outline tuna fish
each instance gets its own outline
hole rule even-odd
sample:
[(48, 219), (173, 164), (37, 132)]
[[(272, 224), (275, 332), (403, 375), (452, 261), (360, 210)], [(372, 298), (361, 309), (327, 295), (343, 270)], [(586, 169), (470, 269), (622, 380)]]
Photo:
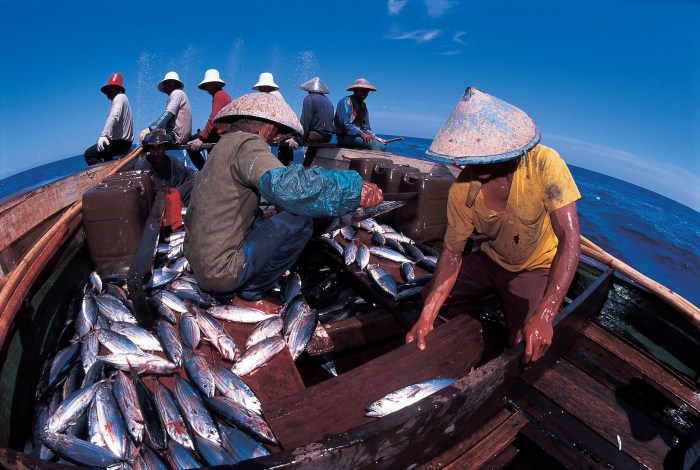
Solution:
[(449, 378), (437, 378), (404, 387), (388, 394), (373, 403), (367, 408), (366, 415), (374, 417), (382, 417), (412, 404), (452, 384), (456, 380)]

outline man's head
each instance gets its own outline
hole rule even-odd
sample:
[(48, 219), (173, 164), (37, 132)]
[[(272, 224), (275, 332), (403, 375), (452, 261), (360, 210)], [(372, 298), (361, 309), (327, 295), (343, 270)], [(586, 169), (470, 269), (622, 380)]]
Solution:
[(313, 77), (313, 78), (301, 84), (300, 87), (301, 89), (309, 92), (310, 93), (327, 94), (331, 92), (327, 87), (321, 80), (319, 77)]
[(121, 74), (116, 72), (111, 74), (107, 82), (101, 87), (101, 91), (111, 100), (119, 93), (124, 93), (125, 89), (123, 86), (123, 78)]
[(259, 79), (257, 83), (251, 89), (257, 90), (261, 92), (269, 93), (279, 89), (278, 85), (274, 81), (273, 75), (268, 72), (264, 72), (259, 75)]
[(182, 81), (180, 81), (179, 76), (176, 72), (172, 71), (167, 73), (161, 82), (157, 86), (158, 90), (168, 95), (176, 89), (183, 89), (184, 85)]
[(446, 164), (477, 166), (512, 161), (523, 155), (539, 143), (540, 137), (539, 129), (531, 118), (521, 110), (506, 102), (485, 93), (473, 87), (468, 87), (450, 116), (435, 137), (426, 155), (431, 160)]
[(165, 155), (165, 149), (166, 145), (169, 141), (168, 140), (164, 129), (154, 129), (151, 133), (150, 138), (146, 146), (149, 154), (147, 158), (157, 164)]
[(201, 89), (212, 95), (213, 95), (219, 90), (223, 88), (226, 84), (220, 77), (218, 70), (214, 69), (210, 69), (205, 72), (204, 80), (197, 86)]
[(362, 101), (366, 99), (370, 91), (377, 91), (377, 89), (372, 85), (364, 78), (357, 78), (347, 89), (347, 91), (352, 91), (355, 97)]
[(280, 134), (300, 134), (304, 131), (296, 115), (287, 103), (272, 95), (265, 93), (249, 93), (234, 100), (223, 108), (214, 118), (214, 125), (236, 122), (240, 127), (246, 126), (246, 131), (257, 132), (268, 142), (274, 141)]

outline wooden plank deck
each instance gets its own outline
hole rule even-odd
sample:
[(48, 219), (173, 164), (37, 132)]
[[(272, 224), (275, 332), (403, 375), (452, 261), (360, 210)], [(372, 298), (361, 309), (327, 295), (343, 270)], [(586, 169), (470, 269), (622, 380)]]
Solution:
[(375, 420), (364, 415), (367, 406), (384, 395), (405, 386), (438, 377), (457, 377), (462, 375), (480, 360), (483, 348), (480, 324), (469, 317), (464, 316), (435, 329), (427, 338), (428, 346), (425, 351), (419, 351), (415, 344), (404, 345), (382, 356), (339, 376), (268, 404), (265, 408), (265, 417), (284, 448), (291, 448), (319, 440), (325, 436), (343, 432)]

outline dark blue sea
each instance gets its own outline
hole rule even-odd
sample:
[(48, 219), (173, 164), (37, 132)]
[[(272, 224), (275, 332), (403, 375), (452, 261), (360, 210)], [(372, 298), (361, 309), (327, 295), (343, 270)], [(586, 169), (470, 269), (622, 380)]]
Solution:
[[(700, 239), (700, 213), (670, 199), (640, 187), (609, 176), (577, 167), (571, 166), (571, 170), (582, 195), (578, 208), (582, 234), (609, 253), (651, 278), (675, 291), (696, 305), (700, 305), (700, 249), (697, 244)], [(15, 192), (44, 184), (85, 168), (83, 156), (76, 156), (40, 166), (0, 180), (0, 200)], [(421, 159), (431, 143), (430, 139), (414, 138), (405, 138), (405, 140), (388, 144), (388, 151)], [(300, 163), (303, 158), (301, 152), (296, 152), (295, 161)]]

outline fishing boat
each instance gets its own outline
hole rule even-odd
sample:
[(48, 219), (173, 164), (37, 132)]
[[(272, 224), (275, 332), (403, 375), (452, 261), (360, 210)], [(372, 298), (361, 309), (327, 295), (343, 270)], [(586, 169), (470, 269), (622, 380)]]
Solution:
[[(583, 237), (581, 259), (562, 311), (556, 318), (553, 344), (543, 359), (528, 367), (521, 366), (522, 345), (507, 349), (496, 309), (486, 305), (480, 314), (440, 317), (422, 352), (403, 338), (419, 309), (418, 299), (398, 303), (360, 270), (346, 266), (340, 255), (313, 241), (300, 260), (316, 273), (330, 268), (336, 284), (352, 286), (370, 301), (370, 307), (359, 314), (318, 327), (304, 354), (295, 362), (287, 350), (246, 380), (261, 401), (263, 413), (278, 442), (268, 446), (271, 454), (236, 464), (241, 468), (549, 468), (680, 468), (700, 413), (700, 316), (698, 308), (614, 258)], [(71, 468), (63, 463), (42, 461), (24, 450), (32, 435), (33, 400), (44, 361), (70, 339), (64, 328), (70, 298), (87, 283), (93, 266), (85, 244), (80, 195), (111, 173), (124, 169), (142, 151), (140, 147), (121, 160), (94, 167), (4, 201), (0, 205), (0, 226), (4, 232), (0, 249), (0, 464), (7, 468)], [(329, 145), (319, 149), (314, 164), (327, 168), (378, 168), (376, 159), (417, 169), (419, 173), (451, 178), (459, 169), (393, 154), (345, 149)], [(139, 322), (148, 325), (150, 316), (142, 284), (152, 269), (164, 204), (159, 191), (128, 274), (129, 290)], [(412, 404), (381, 417), (367, 416), (367, 406), (390, 392), (437, 377), (453, 379), (450, 385)], [(251, 326), (226, 325), (233, 338), (242, 343)], [(400, 279), (398, 263), (374, 257), (395, 279)], [(321, 373), (320, 362), (331, 356), (335, 361), (337, 376)], [(406, 211), (421, 198), (411, 195)], [(279, 306), (279, 299), (269, 298), (266, 305)]]

